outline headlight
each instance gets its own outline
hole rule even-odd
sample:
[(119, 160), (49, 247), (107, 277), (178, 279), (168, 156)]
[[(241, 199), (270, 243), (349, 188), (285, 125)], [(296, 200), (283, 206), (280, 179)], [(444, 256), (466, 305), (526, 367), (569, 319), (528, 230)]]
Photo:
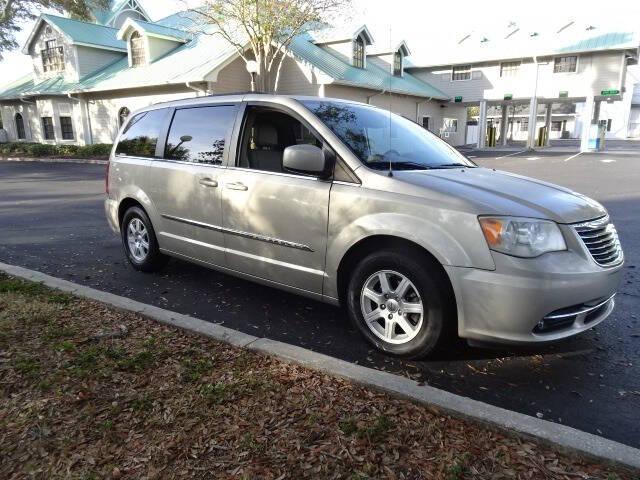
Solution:
[(519, 257), (537, 257), (547, 252), (567, 250), (566, 244), (563, 236), (557, 224), (551, 221), (526, 218), (510, 217), (479, 217), (479, 221), (488, 245), (490, 249), (506, 254)]

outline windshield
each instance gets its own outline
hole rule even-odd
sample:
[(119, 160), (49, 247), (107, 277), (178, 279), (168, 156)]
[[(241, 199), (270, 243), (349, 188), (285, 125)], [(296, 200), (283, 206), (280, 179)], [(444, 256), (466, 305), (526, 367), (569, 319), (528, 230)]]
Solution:
[(382, 109), (368, 106), (343, 102), (321, 101), (301, 101), (309, 109), (335, 133), (367, 167), (378, 170), (387, 170), (391, 167), (395, 170), (420, 170), (461, 167), (476, 167), (473, 163), (448, 144), (419, 125), (403, 117)]

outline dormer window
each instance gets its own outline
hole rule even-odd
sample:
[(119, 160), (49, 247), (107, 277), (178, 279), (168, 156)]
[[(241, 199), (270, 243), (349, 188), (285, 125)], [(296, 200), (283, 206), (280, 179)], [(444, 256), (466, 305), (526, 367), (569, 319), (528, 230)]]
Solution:
[(365, 67), (365, 41), (361, 35), (354, 40), (353, 45), (353, 67), (364, 69)]
[(401, 51), (397, 51), (396, 53), (395, 51), (394, 57), (393, 72), (394, 76), (402, 76), (403, 74), (403, 55)]
[(146, 63), (145, 44), (144, 39), (139, 33), (134, 31), (130, 38), (131, 65), (135, 67), (143, 65)]
[(64, 71), (65, 67), (64, 56), (64, 50), (62, 46), (58, 46), (56, 39), (45, 40), (45, 48), (41, 50), (41, 54), (43, 70), (45, 72), (59, 72)]

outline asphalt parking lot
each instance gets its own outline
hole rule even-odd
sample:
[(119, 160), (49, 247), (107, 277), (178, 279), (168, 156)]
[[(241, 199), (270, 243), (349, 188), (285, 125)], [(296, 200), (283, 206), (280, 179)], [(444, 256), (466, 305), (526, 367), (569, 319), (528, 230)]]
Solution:
[(421, 362), (402, 362), (373, 352), (350, 325), (342, 310), (182, 262), (173, 260), (162, 274), (141, 274), (130, 269), (122, 255), (119, 239), (110, 232), (103, 214), (104, 166), (92, 165), (0, 162), (0, 261), (26, 267), (251, 333), (298, 345), (354, 362), (404, 375), (421, 382), (496, 405), (568, 425), (640, 448), (640, 273), (640, 156), (618, 153), (587, 154), (576, 157), (566, 153), (521, 153), (505, 157), (501, 154), (469, 151), (468, 155), (480, 165), (507, 170), (564, 185), (600, 200), (609, 210), (621, 236), (626, 255), (626, 265), (615, 312), (605, 323), (578, 337), (540, 349), (491, 350), (472, 348), (459, 344), (444, 356)]

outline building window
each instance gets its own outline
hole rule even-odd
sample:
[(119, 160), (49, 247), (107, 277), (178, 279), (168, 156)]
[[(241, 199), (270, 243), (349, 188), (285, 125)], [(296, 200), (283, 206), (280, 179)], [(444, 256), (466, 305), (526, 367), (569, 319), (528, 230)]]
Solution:
[(612, 125), (612, 119), (607, 119), (606, 127), (606, 131), (609, 132), (611, 131)]
[(42, 63), (44, 72), (59, 72), (64, 71), (65, 67), (64, 58), (64, 52), (63, 47), (57, 45), (57, 40), (54, 39), (45, 41), (45, 48), (41, 52)]
[(458, 129), (458, 120), (453, 118), (444, 118), (443, 121), (443, 127), (445, 132), (452, 133), (456, 133)]
[(53, 125), (52, 117), (42, 117), (42, 121), (44, 136), (45, 140), (54, 140), (55, 138), (54, 126)]
[(467, 80), (471, 79), (471, 65), (466, 65), (464, 66), (459, 66), (453, 67), (452, 72), (452, 81)]
[(145, 50), (144, 39), (138, 32), (133, 32), (130, 38), (131, 60), (133, 67), (144, 65), (146, 60)]
[(500, 77), (513, 77), (517, 75), (519, 71), (520, 65), (520, 61), (515, 61), (513, 62), (505, 62), (501, 63), (500, 70)]
[(24, 124), (24, 122), (22, 114), (18, 113), (16, 113), (15, 117), (15, 121), (17, 134), (17, 138), (20, 139), (26, 139), (25, 129)]
[(429, 121), (430, 123), (430, 117), (428, 116), (423, 116), (422, 119), (422, 127), (426, 129), (427, 130), (429, 130), (429, 125), (430, 127)]
[(403, 74), (403, 57), (402, 52), (399, 51), (394, 54), (394, 68), (393, 72), (394, 76), (402, 76)]
[(556, 57), (554, 60), (554, 73), (575, 73), (577, 70), (577, 56), (566, 56), (564, 57)]
[(118, 124), (120, 128), (123, 126), (127, 119), (130, 114), (130, 110), (126, 107), (122, 107), (119, 111), (118, 116)]
[(74, 135), (72, 121), (71, 117), (64, 117), (59, 117), (60, 121), (62, 137), (63, 140), (74, 140)]
[(362, 36), (358, 36), (355, 40), (353, 44), (353, 66), (360, 68), (365, 68), (365, 44), (364, 40)]

